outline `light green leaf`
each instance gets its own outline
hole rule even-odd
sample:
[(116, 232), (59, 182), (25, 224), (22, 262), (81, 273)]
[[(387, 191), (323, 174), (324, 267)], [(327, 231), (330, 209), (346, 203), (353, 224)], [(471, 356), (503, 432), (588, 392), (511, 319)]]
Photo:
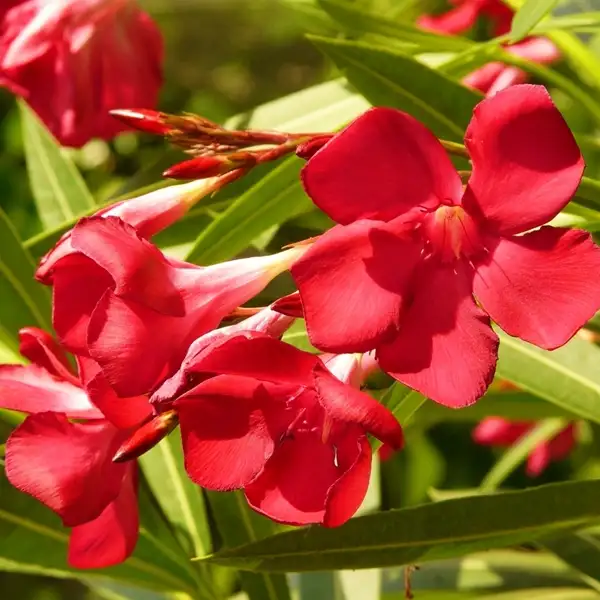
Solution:
[(521, 389), (538, 396), (580, 417), (600, 423), (600, 348), (591, 343), (575, 337), (563, 347), (551, 352), (546, 351), (499, 332), (500, 339), (499, 360), (497, 368), (498, 376), (514, 383)]
[(19, 103), (21, 116), (25, 153), (30, 184), (39, 217), (45, 228), (53, 228), (82, 214), (94, 207), (95, 202), (84, 181), (77, 169), (45, 126), (22, 99)]
[(593, 522), (600, 517), (600, 505), (597, 501), (597, 495), (600, 491), (600, 481), (584, 481), (555, 484), (519, 491), (454, 499), (416, 507), (373, 514), (353, 519), (340, 528), (332, 529), (313, 527), (279, 534), (251, 544), (218, 552), (207, 560), (216, 564), (255, 571), (311, 571), (315, 570), (368, 568), (382, 566), (420, 563), (436, 559), (458, 557), (471, 552), (519, 544)]
[(516, 13), (512, 22), (510, 34), (510, 41), (515, 42), (527, 36), (532, 29), (548, 14), (552, 11), (558, 2), (558, 0), (527, 0)]
[(190, 556), (206, 554), (211, 551), (210, 529), (207, 519), (205, 503), (201, 488), (193, 483), (186, 474), (183, 463), (183, 455), (181, 447), (181, 442), (178, 436), (172, 435), (167, 437), (151, 450), (143, 455), (140, 460), (144, 474), (153, 493), (164, 513), (176, 530), (183, 535), (185, 547), (189, 550)]
[(488, 492), (494, 491), (517, 468), (526, 460), (529, 455), (540, 443), (544, 443), (553, 438), (568, 425), (564, 419), (546, 419), (537, 424), (533, 429), (525, 434), (504, 452), (501, 457), (492, 467), (483, 480), (480, 486), (481, 491)]
[(430, 128), (439, 137), (451, 140), (461, 141), (466, 127), (471, 119), (473, 109), (482, 96), (407, 55), (395, 50), (369, 44), (312, 36), (308, 36), (315, 45), (334, 61), (351, 83), (373, 104), (393, 107), (406, 111)]
[[(226, 546), (231, 547), (258, 541), (274, 534), (277, 530), (276, 524), (250, 509), (242, 493), (238, 491), (234, 492), (208, 492), (207, 494), (218, 529)], [(242, 586), (251, 600), (290, 600), (290, 594), (285, 575), (267, 574), (241, 573)]]
[(342, 0), (319, 0), (319, 4), (332, 18), (338, 22), (349, 32), (355, 34), (372, 34), (409, 44), (423, 52), (460, 51), (471, 46), (475, 43), (465, 37), (455, 36), (439, 35), (419, 29), (411, 24), (396, 19), (392, 20), (361, 8), (355, 4), (351, 4)]
[(18, 344), (17, 333), (20, 328), (28, 326), (37, 326), (44, 329), (50, 329), (50, 295), (48, 290), (34, 280), (34, 265), (30, 255), (23, 247), (12, 224), (4, 212), (0, 208), (0, 340), (18, 355)]
[(133, 556), (121, 565), (97, 571), (82, 571), (70, 567), (67, 562), (67, 551), (69, 531), (61, 526), (59, 518), (39, 502), (13, 488), (3, 475), (0, 481), (0, 570), (73, 578), (109, 578), (131, 585), (160, 590), (194, 591), (197, 587), (193, 567), (188, 563), (184, 552), (170, 533), (167, 525), (154, 508), (147, 494), (145, 486), (141, 486), (139, 497), (141, 522), (140, 537)]

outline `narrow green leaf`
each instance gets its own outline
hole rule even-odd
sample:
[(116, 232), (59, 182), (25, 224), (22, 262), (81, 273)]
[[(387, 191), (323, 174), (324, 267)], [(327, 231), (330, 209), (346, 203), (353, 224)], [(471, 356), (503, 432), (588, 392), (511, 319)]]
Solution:
[[(242, 493), (238, 491), (234, 492), (208, 492), (207, 494), (218, 529), (227, 548), (258, 541), (274, 534), (277, 530), (276, 524), (250, 509)], [(242, 586), (251, 600), (290, 600), (290, 594), (285, 575), (241, 573)]]
[(521, 389), (538, 396), (580, 417), (600, 423), (600, 348), (591, 343), (575, 337), (563, 347), (551, 352), (546, 351), (499, 332), (500, 340), (499, 360), (497, 370), (498, 376), (514, 383)]
[(589, 585), (600, 592), (600, 540), (595, 535), (585, 532), (575, 532), (548, 539), (541, 542), (544, 547), (553, 553), (567, 564), (582, 574)]
[(319, 5), (336, 21), (352, 34), (372, 34), (413, 44), (423, 52), (460, 51), (471, 46), (475, 43), (465, 37), (455, 36), (439, 35), (419, 29), (409, 23), (396, 19), (392, 20), (361, 8), (355, 4), (337, 0), (319, 0)]
[(191, 556), (207, 554), (211, 549), (210, 529), (207, 518), (205, 503), (201, 488), (191, 482), (184, 469), (181, 442), (177, 436), (171, 435), (163, 440), (151, 450), (142, 456), (140, 460), (145, 476), (154, 495), (166, 516), (177, 531), (183, 535)]
[(548, 419), (539, 423), (530, 431), (524, 435), (502, 454), (501, 458), (497, 461), (486, 475), (480, 486), (481, 491), (490, 492), (499, 487), (508, 476), (526, 460), (529, 455), (538, 445), (551, 439), (557, 435), (568, 423), (563, 419)]
[(426, 398), (417, 392), (398, 382), (392, 385), (381, 401), (394, 415), (404, 427), (408, 424), (416, 411), (426, 402)]
[(21, 116), (25, 153), (30, 184), (39, 217), (45, 228), (53, 228), (82, 214), (94, 207), (95, 202), (84, 181), (74, 164), (65, 154), (58, 143), (27, 104), (22, 99), (19, 103)]
[(600, 28), (600, 12), (582, 12), (577, 13), (552, 16), (537, 24), (532, 31), (533, 34), (542, 34), (557, 30), (567, 31), (570, 30), (580, 32), (597, 32)]
[(527, 0), (516, 13), (512, 22), (510, 34), (510, 41), (515, 42), (527, 36), (532, 29), (548, 14), (552, 11), (558, 2), (558, 0)]
[(251, 544), (219, 552), (206, 560), (217, 564), (255, 571), (303, 571), (364, 568), (419, 563), (437, 559), (461, 556), (471, 552), (524, 543), (595, 521), (600, 517), (600, 504), (596, 501), (600, 490), (600, 481), (582, 481), (548, 485), (521, 491), (461, 498), (399, 510), (395, 510), (354, 518), (340, 528), (332, 529), (313, 527), (279, 534)]
[(396, 50), (368, 44), (313, 36), (308, 36), (315, 45), (334, 61), (351, 83), (373, 104), (393, 107), (406, 111), (426, 125), (439, 137), (452, 140), (461, 141), (466, 127), (471, 119), (473, 109), (482, 96), (407, 55)]
[(22, 245), (12, 224), (4, 212), (0, 208), (0, 339), (7, 344), (12, 344), (12, 348), (16, 350), (18, 346), (17, 335), (19, 329), (26, 326), (36, 326), (46, 329), (50, 329), (50, 296), (48, 290), (34, 280), (34, 265), (30, 255)]
[(108, 577), (127, 584), (158, 590), (193, 591), (197, 588), (192, 568), (161, 516), (157, 514), (148, 496), (145, 486), (141, 486), (139, 497), (141, 524), (140, 537), (133, 556), (121, 565), (97, 571), (82, 571), (70, 567), (67, 562), (67, 553), (69, 530), (62, 527), (59, 518), (39, 502), (13, 488), (3, 475), (0, 481), (0, 569), (5, 570), (63, 577), (86, 578)]

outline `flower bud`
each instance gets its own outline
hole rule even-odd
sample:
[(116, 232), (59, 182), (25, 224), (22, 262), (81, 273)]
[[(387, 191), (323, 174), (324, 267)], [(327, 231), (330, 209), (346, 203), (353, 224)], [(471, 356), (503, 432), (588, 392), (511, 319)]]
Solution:
[(147, 109), (120, 109), (109, 111), (112, 116), (127, 125), (143, 132), (158, 135), (167, 135), (172, 128), (166, 124), (167, 115), (161, 112)]
[(300, 143), (296, 149), (296, 155), (304, 160), (308, 160), (330, 140), (331, 140), (334, 134), (325, 134), (321, 136), (316, 136), (301, 144)]
[(149, 450), (157, 444), (171, 432), (179, 424), (178, 416), (175, 410), (171, 410), (157, 415), (137, 429), (130, 438), (121, 445), (113, 457), (113, 462), (118, 463), (125, 462), (140, 456)]
[(224, 174), (236, 168), (253, 165), (255, 161), (249, 154), (242, 159), (231, 159), (225, 156), (201, 156), (177, 164), (164, 171), (163, 176), (175, 179), (201, 179)]

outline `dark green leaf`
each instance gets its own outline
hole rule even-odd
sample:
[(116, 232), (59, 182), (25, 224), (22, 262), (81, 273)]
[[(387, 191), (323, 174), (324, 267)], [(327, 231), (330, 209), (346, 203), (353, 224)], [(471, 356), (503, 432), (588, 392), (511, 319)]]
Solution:
[(460, 141), (471, 118), (473, 109), (480, 99), (481, 95), (468, 89), (460, 84), (399, 51), (358, 42), (310, 36), (311, 40), (339, 67), (353, 85), (374, 105), (390, 106), (406, 111), (423, 123), (441, 138)]
[(373, 514), (353, 519), (340, 528), (332, 529), (313, 527), (280, 534), (255, 543), (219, 552), (207, 560), (217, 564), (255, 571), (302, 571), (363, 568), (418, 563), (436, 559), (456, 557), (472, 552), (533, 541), (543, 536), (591, 523), (600, 517), (600, 504), (596, 501), (600, 490), (600, 480), (554, 484), (516, 492), (460, 498), (416, 507)]
[(40, 219), (45, 228), (54, 228), (94, 208), (95, 202), (78, 170), (40, 120), (24, 101), (19, 101), (26, 158), (30, 184)]

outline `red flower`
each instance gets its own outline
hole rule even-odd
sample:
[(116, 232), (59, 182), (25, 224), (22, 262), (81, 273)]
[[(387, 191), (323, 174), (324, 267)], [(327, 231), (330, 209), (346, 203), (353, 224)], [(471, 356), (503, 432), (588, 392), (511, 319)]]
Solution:
[[(170, 186), (105, 207), (94, 213), (93, 217), (117, 217), (127, 224), (133, 227), (138, 235), (143, 238), (148, 239), (177, 221), (193, 206), (200, 200), (218, 189), (220, 183), (217, 177), (205, 180)], [(42, 258), (35, 277), (44, 284), (52, 284), (52, 272), (56, 263), (63, 257), (76, 252), (71, 242), (71, 230), (69, 230), (60, 239), (53, 249)]]
[[(476, 426), (473, 432), (473, 440), (480, 445), (496, 447), (507, 447), (511, 446), (524, 435), (535, 427), (535, 423), (527, 422), (511, 422), (499, 417), (488, 417)], [(528, 457), (526, 468), (526, 473), (532, 477), (538, 476), (547, 468), (550, 463), (564, 459), (569, 455), (575, 444), (575, 429), (574, 424), (570, 424), (553, 438), (545, 442), (538, 444)]]
[[(453, 35), (464, 33), (473, 27), (479, 17), (485, 17), (492, 23), (492, 36), (499, 36), (510, 32), (513, 15), (513, 10), (500, 0), (458, 0), (454, 2), (456, 7), (440, 15), (424, 15), (418, 19), (417, 24), (427, 30)], [(525, 82), (529, 77), (525, 71), (516, 67), (505, 65), (501, 62), (492, 62), (476, 70), (462, 79), (463, 83), (490, 96), (510, 86)], [(530, 37), (515, 44), (504, 46), (504, 51), (540, 64), (550, 64), (560, 58), (560, 51), (550, 39), (539, 37)]]
[(455, 0), (451, 3), (456, 6), (440, 15), (423, 15), (418, 19), (417, 24), (424, 29), (446, 34), (453, 35), (464, 33), (473, 27), (479, 17), (487, 17), (492, 24), (493, 28), (492, 33), (494, 37), (502, 35), (510, 31), (514, 11), (501, 0)]
[[(31, 414), (12, 434), (6, 443), (6, 473), (9, 480), (16, 488), (34, 497), (59, 515), (65, 526), (72, 527), (68, 553), (69, 564), (79, 568), (100, 568), (120, 563), (134, 551), (138, 535), (137, 483), (137, 465), (134, 461), (123, 465), (113, 464), (112, 456), (129, 433), (128, 427), (137, 426), (151, 415), (150, 406), (145, 398), (119, 399), (124, 415), (115, 410), (117, 398), (106, 386), (101, 394), (97, 386), (94, 400), (108, 409), (105, 415), (91, 401), (80, 380), (72, 371), (63, 351), (47, 333), (34, 328), (27, 328), (20, 332), (22, 354), (32, 360), (32, 365), (0, 365), (0, 406)], [(111, 413), (118, 416), (117, 421), (111, 423)]]
[(201, 267), (167, 258), (154, 246), (139, 236), (134, 229), (116, 217), (93, 217), (80, 221), (72, 231), (69, 242), (75, 251), (43, 265), (44, 281), (53, 284), (53, 324), (64, 346), (79, 355), (92, 357), (100, 366), (108, 382), (120, 396), (134, 396), (148, 392), (162, 379), (176, 370), (190, 343), (200, 335), (216, 327), (224, 316), (262, 290), (269, 281), (288, 267), (289, 263), (304, 250), (291, 249), (276, 255), (236, 260), (208, 267)]
[(450, 160), (436, 138), (411, 116), (393, 109), (377, 108), (367, 111), (333, 139), (308, 162), (302, 173), (305, 189), (317, 205), (339, 224), (316, 241), (291, 270), (299, 289), (311, 343), (327, 352), (363, 352), (375, 348), (380, 366), (397, 379), (446, 406), (461, 407), (472, 403), (484, 393), (494, 374), (499, 339), (490, 326), (490, 317), (509, 334), (549, 350), (565, 344), (600, 307), (600, 279), (588, 276), (600, 269), (600, 251), (587, 232), (547, 227), (531, 232), (561, 211), (576, 190), (585, 165), (573, 136), (543, 86), (514, 86), (478, 104), (465, 138), (474, 170), (465, 190)]
[(328, 357), (327, 365), (319, 357), (301, 351), (267, 335), (254, 332), (242, 332), (236, 335), (220, 338), (195, 355), (195, 361), (185, 363), (185, 378), (188, 383), (188, 391), (169, 400), (159, 393), (160, 401), (170, 401), (179, 416), (187, 472), (194, 482), (206, 488), (220, 490), (243, 488), (249, 503), (254, 509), (277, 521), (292, 524), (322, 523), (327, 526), (341, 525), (355, 513), (366, 494), (371, 466), (371, 449), (366, 435), (370, 433), (396, 449), (402, 446), (402, 430), (392, 414), (375, 400), (346, 383), (356, 378), (357, 361), (353, 356)]
[(155, 107), (162, 80), (163, 45), (160, 32), (148, 15), (139, 8), (134, 0), (10, 0), (0, 10), (0, 83), (25, 99), (63, 145), (80, 147), (93, 137), (108, 139), (127, 128), (108, 114), (109, 109), (129, 107)]

